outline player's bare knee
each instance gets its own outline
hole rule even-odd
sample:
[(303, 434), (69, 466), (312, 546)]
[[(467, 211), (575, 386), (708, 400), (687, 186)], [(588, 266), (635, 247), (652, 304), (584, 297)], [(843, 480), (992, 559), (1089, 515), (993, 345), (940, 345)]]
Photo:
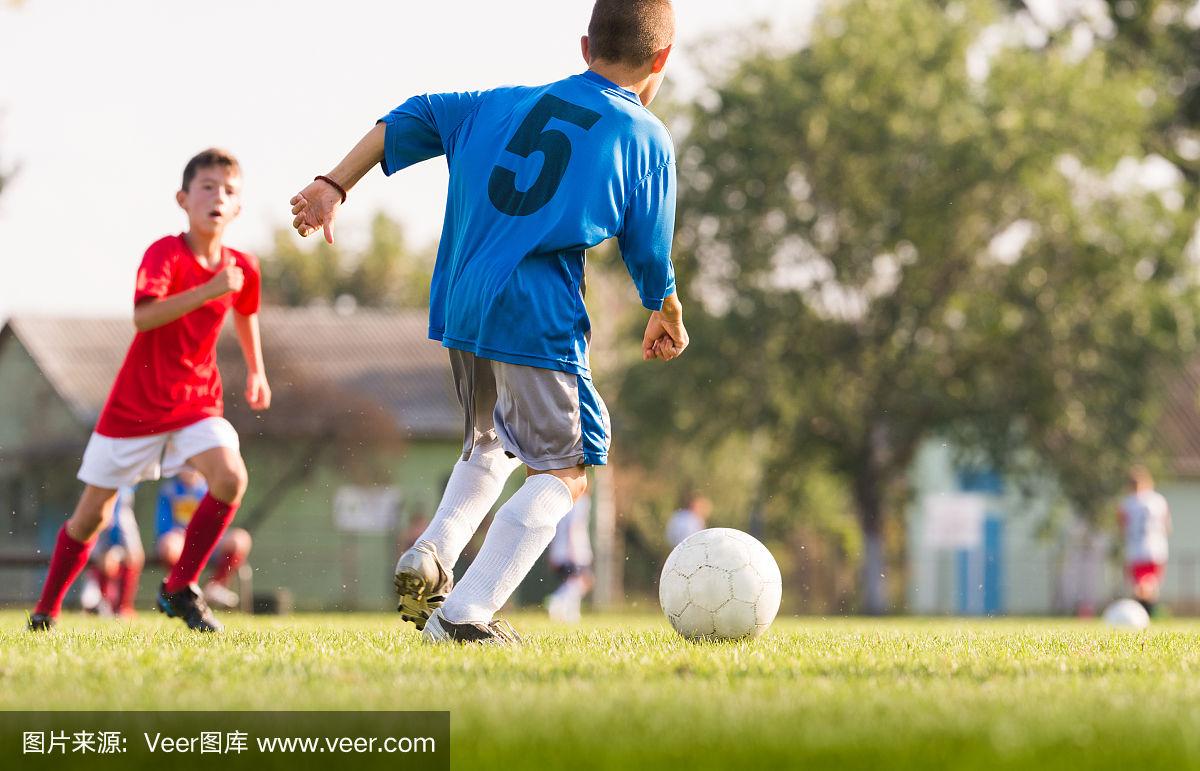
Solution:
[(180, 557), (184, 540), (184, 535), (182, 530), (171, 530), (164, 534), (158, 541), (157, 550), (158, 556), (162, 563), (169, 568), (173, 567)]
[(250, 552), (252, 545), (252, 539), (249, 533), (245, 529), (239, 528), (231, 528), (227, 534), (232, 552), (245, 556)]
[(211, 479), (207, 480), (210, 494), (219, 501), (231, 504), (239, 503), (246, 490), (248, 483), (248, 475), (243, 464), (239, 463), (231, 466), (221, 468), (214, 472)]
[(168, 570), (174, 567), (181, 555), (181, 548), (177, 547), (168, 547), (166, 548), (161, 548), (158, 552), (159, 559)]
[(530, 476), (540, 473), (551, 475), (559, 479), (565, 484), (572, 496), (573, 502), (577, 502), (587, 490), (588, 483), (584, 466), (579, 466), (574, 468), (543, 471), (530, 470)]
[(118, 574), (121, 564), (121, 560), (124, 555), (119, 547), (108, 549), (101, 560), (99, 566), (101, 571), (105, 576), (114, 577)]
[(577, 466), (573, 468), (564, 470), (559, 475), (567, 485), (572, 495), (573, 502), (577, 502), (584, 494), (588, 488), (588, 480), (584, 466)]
[(128, 549), (125, 556), (125, 565), (131, 569), (140, 570), (145, 566), (145, 552), (141, 549)]
[(571, 490), (573, 501), (578, 502), (583, 495), (588, 491), (589, 482), (585, 472), (567, 484)]

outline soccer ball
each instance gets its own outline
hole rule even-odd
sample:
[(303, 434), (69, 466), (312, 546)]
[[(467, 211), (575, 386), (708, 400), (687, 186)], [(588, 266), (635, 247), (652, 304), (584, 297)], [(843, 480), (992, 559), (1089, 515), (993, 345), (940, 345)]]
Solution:
[(1123, 630), (1142, 630), (1148, 627), (1150, 623), (1149, 615), (1143, 606), (1135, 600), (1129, 599), (1122, 599), (1114, 602), (1107, 607), (1103, 615), (1104, 622), (1111, 627)]
[(667, 559), (660, 578), (659, 593), (661, 607), (675, 630), (688, 639), (705, 638), (727, 640), (758, 636), (765, 632), (776, 616), (780, 605), (782, 586), (780, 571), (772, 555), (758, 540), (741, 531), (725, 528), (712, 528), (693, 534), (676, 546)]

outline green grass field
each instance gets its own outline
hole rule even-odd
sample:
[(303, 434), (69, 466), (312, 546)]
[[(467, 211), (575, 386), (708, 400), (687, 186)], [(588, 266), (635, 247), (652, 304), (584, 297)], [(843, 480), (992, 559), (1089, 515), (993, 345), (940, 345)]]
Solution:
[(214, 637), (191, 635), (180, 624), (148, 615), (128, 624), (67, 616), (52, 636), (23, 632), (23, 613), (0, 612), (0, 709), (451, 710), (454, 768), (870, 768), (1200, 768), (1200, 622), (1168, 621), (1143, 634), (1112, 633), (1096, 622), (1026, 620), (782, 619), (759, 641), (734, 644), (690, 644), (655, 617), (592, 617), (576, 628), (555, 627), (535, 615), (512, 617), (530, 642), (520, 650), (426, 646), (393, 615), (305, 615), (271, 618), (225, 615), (229, 632)]

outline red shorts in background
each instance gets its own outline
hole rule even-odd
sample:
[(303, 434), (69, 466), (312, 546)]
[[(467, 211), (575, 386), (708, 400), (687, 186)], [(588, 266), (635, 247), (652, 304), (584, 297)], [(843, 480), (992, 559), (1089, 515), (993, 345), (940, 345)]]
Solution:
[(1135, 585), (1141, 583), (1148, 578), (1152, 578), (1156, 581), (1161, 581), (1162, 576), (1165, 568), (1165, 563), (1145, 562), (1137, 562), (1128, 565), (1128, 569), (1131, 579)]

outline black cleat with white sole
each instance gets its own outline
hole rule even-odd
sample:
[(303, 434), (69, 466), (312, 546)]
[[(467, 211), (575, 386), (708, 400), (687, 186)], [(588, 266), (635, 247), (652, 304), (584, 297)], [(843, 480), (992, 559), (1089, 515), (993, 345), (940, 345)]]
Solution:
[(201, 632), (223, 632), (223, 626), (215, 617), (205, 600), (198, 586), (194, 583), (179, 592), (167, 593), (165, 580), (161, 587), (157, 602), (158, 610), (171, 618), (179, 618), (185, 622), (189, 629)]
[(437, 610), (428, 619), (423, 631), (423, 638), (429, 642), (453, 642), (462, 644), (475, 643), (509, 646), (518, 646), (524, 641), (508, 621), (497, 620), (487, 624), (477, 623), (466, 623), (458, 624), (447, 621), (442, 615), (441, 611)]

